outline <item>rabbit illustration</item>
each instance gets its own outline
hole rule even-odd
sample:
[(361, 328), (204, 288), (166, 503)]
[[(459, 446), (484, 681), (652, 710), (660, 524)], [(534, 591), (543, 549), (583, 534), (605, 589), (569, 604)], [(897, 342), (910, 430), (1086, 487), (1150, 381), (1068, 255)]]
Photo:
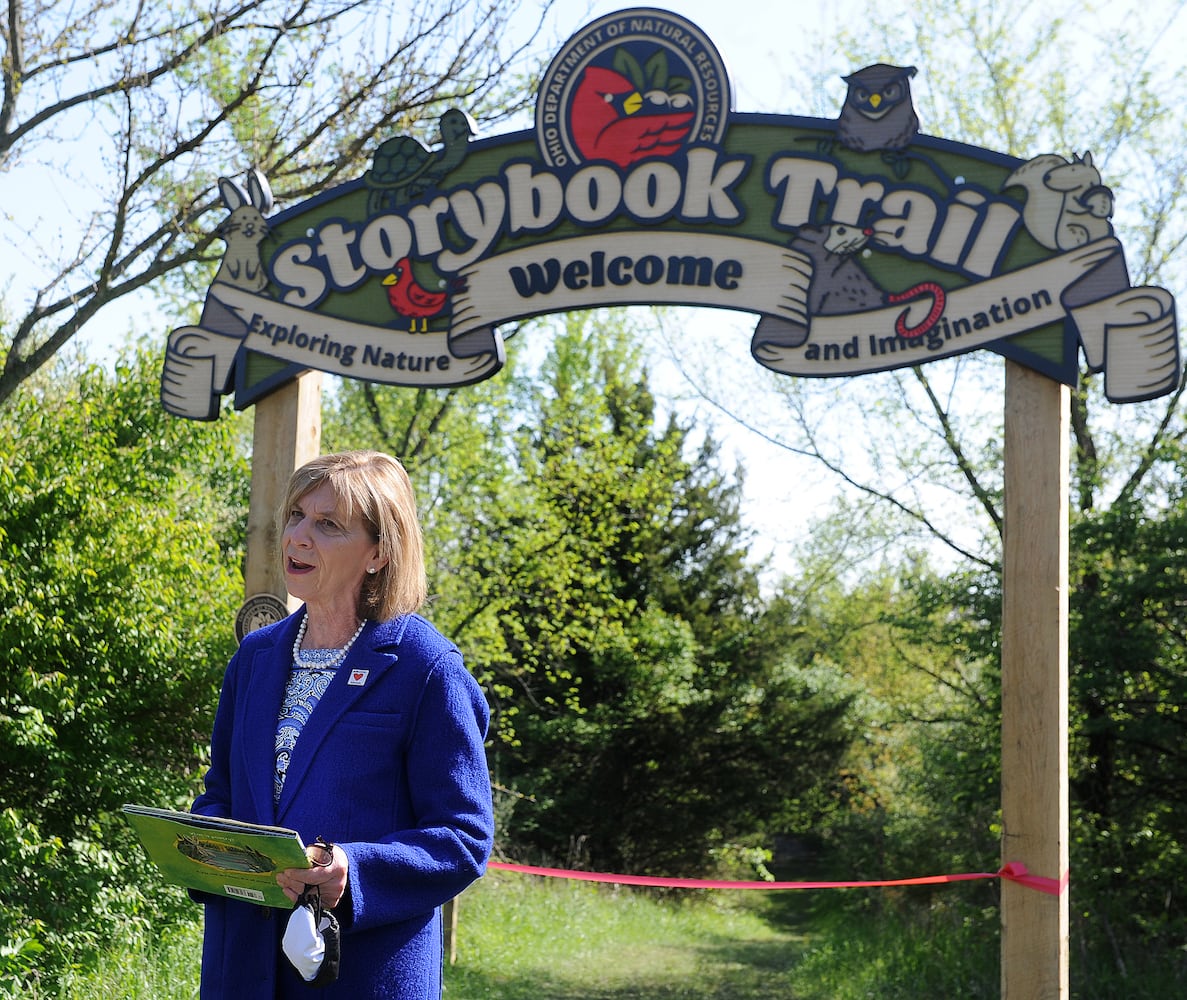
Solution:
[(247, 175), (247, 191), (230, 178), (219, 178), (218, 183), (223, 203), (231, 213), (219, 226), (217, 233), (226, 243), (226, 251), (214, 280), (253, 292), (261, 292), (268, 286), (268, 278), (260, 262), (259, 245), (269, 231), (265, 216), (272, 209), (273, 199), (267, 180), (259, 170), (253, 168)]

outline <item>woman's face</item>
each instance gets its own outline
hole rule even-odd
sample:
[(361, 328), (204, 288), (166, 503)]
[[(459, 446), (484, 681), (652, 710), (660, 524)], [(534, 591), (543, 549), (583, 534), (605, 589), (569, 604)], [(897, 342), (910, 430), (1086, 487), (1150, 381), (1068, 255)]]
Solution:
[(320, 610), (330, 610), (347, 605), (352, 609), (356, 607), (363, 581), (369, 568), (381, 569), (385, 562), (380, 557), (379, 548), (364, 520), (357, 512), (348, 520), (340, 512), (335, 494), (329, 484), (324, 483), (300, 498), (287, 515), (282, 537), (282, 549), (287, 590), (295, 597)]

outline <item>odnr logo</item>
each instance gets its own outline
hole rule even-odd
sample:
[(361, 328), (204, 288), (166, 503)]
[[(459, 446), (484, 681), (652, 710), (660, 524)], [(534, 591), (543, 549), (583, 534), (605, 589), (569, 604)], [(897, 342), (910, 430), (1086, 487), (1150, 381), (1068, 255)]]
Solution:
[(722, 59), (710, 40), (694, 24), (666, 11), (645, 8), (622, 11), (593, 22), (567, 43), (550, 64), (541, 85), (536, 111), (537, 142), (543, 161), (553, 168), (573, 167), (589, 161), (605, 161), (624, 168), (646, 158), (671, 157), (692, 143), (718, 145), (723, 138), (731, 105), (728, 79)]

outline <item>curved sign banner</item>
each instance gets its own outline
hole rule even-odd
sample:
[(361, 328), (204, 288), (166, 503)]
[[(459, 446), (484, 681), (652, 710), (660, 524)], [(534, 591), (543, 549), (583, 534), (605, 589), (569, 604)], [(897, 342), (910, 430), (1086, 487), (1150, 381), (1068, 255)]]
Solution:
[(274, 215), (267, 177), (253, 169), (243, 180), (219, 180), (227, 215), (218, 232), (227, 246), (198, 323), (171, 332), (162, 377), (162, 403), (177, 416), (213, 420), (225, 393), (245, 407), (305, 368), (395, 386), (449, 387), (474, 383), (497, 373), (506, 360), (500, 326), (527, 317), (610, 305), (669, 304), (727, 309), (756, 315), (749, 351), (757, 364), (790, 376), (847, 376), (909, 366), (986, 347), (1067, 384), (1075, 384), (1081, 354), (1114, 403), (1151, 399), (1175, 389), (1180, 369), (1175, 301), (1164, 289), (1131, 286), (1124, 251), (1113, 230), (1114, 198), (1090, 152), (1044, 153), (1025, 160), (924, 134), (910, 94), (917, 67), (875, 64), (846, 75), (848, 94), (834, 119), (735, 112), (725, 62), (698, 27), (668, 11), (640, 7), (602, 17), (574, 34), (552, 60), (537, 91), (533, 129), (482, 139), (464, 108), (445, 109), (434, 147), (400, 134), (379, 141), (362, 176)]

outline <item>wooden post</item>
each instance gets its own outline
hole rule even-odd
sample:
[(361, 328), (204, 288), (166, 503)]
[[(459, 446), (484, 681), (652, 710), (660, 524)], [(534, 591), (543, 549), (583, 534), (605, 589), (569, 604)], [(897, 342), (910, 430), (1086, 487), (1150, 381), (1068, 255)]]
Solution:
[(322, 377), (321, 371), (307, 371), (293, 381), (262, 398), (254, 404), (254, 422), (251, 491), (246, 538), (244, 578), (246, 598), (269, 593), (296, 610), (287, 593), (279, 550), (278, 511), (293, 470), (319, 454), (321, 429), (320, 400)]
[[(1002, 612), (1002, 860), (1023, 863), (1032, 874), (1060, 879), (1068, 869), (1068, 491), (1070, 396), (1068, 387), (1007, 360), (1005, 380), (1003, 607)], [(1069, 995), (1069, 892), (1052, 896), (1002, 880), (1001, 997), (1005, 1000), (1065, 1000)]]
[(457, 956), (458, 911), (459, 897), (455, 896), (445, 903), (442, 908), (443, 942), (446, 957), (450, 965), (456, 964)]

